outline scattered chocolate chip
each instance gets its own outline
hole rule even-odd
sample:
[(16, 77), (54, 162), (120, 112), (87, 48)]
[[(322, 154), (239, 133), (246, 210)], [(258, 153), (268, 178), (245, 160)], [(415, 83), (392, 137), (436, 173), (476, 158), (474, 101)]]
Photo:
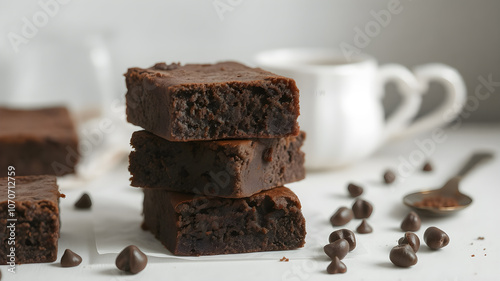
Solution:
[(364, 191), (363, 188), (357, 185), (350, 183), (347, 188), (349, 193), (351, 197), (356, 197), (360, 196), (363, 192)]
[(137, 247), (133, 245), (130, 245), (123, 249), (117, 257), (115, 263), (118, 269), (135, 274), (139, 273), (141, 271), (146, 267), (148, 259), (146, 255)]
[(367, 223), (366, 219), (363, 219), (361, 223), (357, 228), (356, 231), (361, 234), (373, 233), (373, 228)]
[(353, 211), (350, 209), (346, 207), (340, 207), (332, 216), (330, 219), (331, 224), (334, 226), (341, 226), (346, 224), (350, 221), (351, 221), (354, 216)]
[(392, 170), (388, 170), (384, 173), (383, 177), (386, 184), (390, 184), (394, 182), (396, 178), (396, 176)]
[(353, 205), (352, 208), (353, 213), (355, 218), (358, 219), (369, 218), (372, 213), (373, 209), (373, 207), (370, 203), (366, 201), (361, 199), (357, 199)]
[(74, 267), (79, 265), (82, 261), (82, 260), (81, 256), (80, 256), (69, 249), (66, 249), (61, 259), (60, 263), (62, 267)]
[(351, 230), (347, 229), (341, 229), (331, 233), (329, 237), (329, 242), (332, 243), (340, 239), (345, 239), (349, 244), (349, 251), (355, 250), (356, 246), (356, 239), (354, 234)]
[(418, 259), (414, 251), (411, 246), (407, 244), (402, 244), (404, 245), (398, 245), (392, 248), (390, 252), (390, 259), (393, 264), (400, 267), (409, 267), (416, 264), (418, 260)]
[(428, 172), (433, 170), (433, 169), (432, 165), (428, 162), (426, 162), (423, 167), (422, 170)]
[(327, 273), (331, 274), (344, 273), (348, 270), (347, 269), (345, 265), (338, 257), (334, 257), (334, 258), (327, 268)]
[(155, 69), (162, 70), (173, 70), (179, 67), (180, 67), (180, 63), (173, 63), (168, 65), (164, 62), (160, 62), (162, 63), (156, 63), (154, 66)]
[(421, 220), (418, 214), (413, 211), (411, 211), (404, 219), (401, 224), (401, 229), (404, 231), (417, 231), (420, 229), (421, 225)]
[(346, 256), (349, 251), (349, 244), (347, 240), (343, 239), (339, 239), (331, 243), (324, 246), (324, 251), (333, 261), (334, 257), (338, 257), (341, 260)]
[(449, 242), (449, 237), (445, 232), (440, 229), (436, 227), (429, 227), (424, 233), (424, 239), (425, 243), (429, 246), (429, 248), (436, 250), (445, 247)]
[(82, 195), (74, 205), (77, 209), (88, 209), (92, 206), (92, 202), (90, 197), (89, 194), (85, 193), (82, 194)]
[(273, 158), (272, 157), (273, 152), (273, 148), (267, 148), (269, 149), (265, 149), (262, 156), (263, 160), (263, 161), (267, 162), (271, 162)]
[(398, 242), (399, 245), (403, 245), (408, 244), (413, 249), (415, 253), (418, 252), (420, 245), (420, 241), (418, 237), (415, 233), (410, 232), (406, 232), (403, 237), (400, 238)]

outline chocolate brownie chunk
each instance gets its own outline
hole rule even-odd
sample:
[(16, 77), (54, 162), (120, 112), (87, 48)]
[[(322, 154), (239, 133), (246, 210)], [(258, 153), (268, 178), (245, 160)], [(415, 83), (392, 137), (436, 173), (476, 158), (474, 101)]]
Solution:
[(4, 195), (0, 203), (0, 242), (0, 264), (4, 265), (11, 262), (16, 264), (33, 263), (52, 262), (57, 259), (57, 254), (60, 222), (59, 217), (59, 199), (61, 195), (58, 190), (55, 176), (49, 175), (43, 175), (41, 176), (23, 176), (7, 178), (0, 178), (0, 193)]
[(301, 205), (296, 195), (286, 187), (278, 187), (273, 189), (261, 192), (250, 197), (237, 199), (199, 196), (183, 193), (167, 191), (162, 189), (144, 189), (144, 219), (143, 228), (148, 229), (175, 255), (191, 256), (225, 254), (295, 249), (303, 246), (305, 242), (305, 220), (301, 212)]
[(188, 142), (171, 142), (146, 131), (137, 131), (132, 136), (131, 143), (134, 148), (129, 157), (132, 187), (163, 188), (173, 191), (184, 192), (231, 198), (247, 197), (258, 192), (288, 183), (300, 180), (305, 177), (304, 160), (304, 153), (300, 150), (306, 134), (302, 132), (296, 137), (288, 137), (269, 139), (228, 140)]
[(222, 62), (215, 64), (190, 64), (184, 65), (159, 63), (149, 69), (130, 68), (125, 75), (128, 92), (126, 93), (127, 115), (128, 121), (170, 141), (187, 141), (238, 138), (266, 138), (296, 135), (300, 132), (297, 120), (299, 113), (299, 92), (293, 79), (276, 75), (258, 68), (250, 68), (235, 62)]
[(0, 171), (6, 171), (8, 166), (14, 166), (16, 169), (16, 175), (40, 175), (47, 174), (60, 176), (75, 172), (75, 166), (79, 159), (78, 146), (78, 140), (76, 132), (68, 110), (62, 107), (49, 108), (30, 110), (22, 110), (16, 109), (0, 108)]

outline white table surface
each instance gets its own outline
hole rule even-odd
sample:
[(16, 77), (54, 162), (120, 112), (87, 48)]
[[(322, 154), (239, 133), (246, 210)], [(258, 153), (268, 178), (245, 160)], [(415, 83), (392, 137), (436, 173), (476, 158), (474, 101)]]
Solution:
[[(66, 247), (71, 249), (82, 256), (83, 261), (80, 266), (72, 268), (61, 268), (58, 261), (50, 264), (29, 264), (17, 266), (16, 274), (9, 273), (6, 266), (1, 266), (3, 280), (212, 280), (468, 280), (500, 280), (500, 216), (496, 207), (500, 207), (500, 125), (467, 125), (457, 130), (446, 129), (446, 142), (436, 144), (435, 152), (429, 156), (435, 169), (429, 173), (420, 172), (419, 167), (411, 175), (389, 186), (382, 183), (382, 174), (386, 168), (397, 169), (402, 157), (407, 159), (418, 148), (412, 140), (387, 145), (371, 157), (355, 165), (340, 170), (318, 173), (308, 172), (306, 180), (289, 185), (302, 201), (304, 215), (308, 224), (307, 248), (315, 253), (309, 257), (291, 258), (289, 262), (279, 262), (280, 256), (287, 256), (287, 252), (276, 253), (276, 259), (247, 258), (235, 261), (191, 260), (151, 257), (145, 270), (136, 275), (121, 273), (114, 265), (116, 254), (98, 254), (94, 229), (94, 222), (101, 212), (106, 212), (106, 206), (93, 206), (93, 211), (77, 211), (72, 206), (83, 190), (61, 187), (67, 198), (60, 201), (62, 225), (59, 243), (59, 260)], [(422, 227), (417, 233), (423, 243), (417, 254), (419, 262), (411, 268), (397, 268), (389, 262), (389, 252), (403, 233), (399, 228), (402, 218), (410, 211), (400, 202), (404, 194), (426, 187), (437, 187), (457, 172), (468, 156), (476, 150), (489, 150), (497, 153), (494, 160), (472, 172), (461, 182), (461, 190), (474, 198), (473, 206), (454, 216), (445, 218), (422, 218)], [(328, 242), (328, 236), (335, 228), (330, 225), (329, 218), (339, 206), (352, 206), (353, 199), (348, 196), (346, 186), (350, 181), (361, 184), (366, 192), (361, 196), (374, 204), (374, 211), (369, 221), (375, 231), (370, 234), (357, 234), (358, 247), (343, 260), (347, 267), (347, 273), (334, 275), (325, 274), (329, 260), (322, 252), (322, 246)], [(104, 176), (89, 183), (84, 187), (93, 197), (98, 197), (100, 192), (127, 187), (129, 175), (124, 164)], [(423, 241), (423, 233), (428, 226), (436, 226), (446, 231), (452, 240), (448, 246), (438, 251), (430, 251)], [(354, 230), (361, 220), (353, 220), (344, 227)], [(137, 204), (133, 207), (140, 211), (141, 198), (124, 204)], [(120, 203), (120, 194), (109, 198), (110, 202)], [(103, 204), (102, 200), (97, 200), (94, 204)]]

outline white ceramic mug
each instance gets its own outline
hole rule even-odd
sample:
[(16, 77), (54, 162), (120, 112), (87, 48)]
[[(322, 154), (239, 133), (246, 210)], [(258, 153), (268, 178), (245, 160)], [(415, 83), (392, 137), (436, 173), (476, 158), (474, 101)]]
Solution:
[[(344, 166), (355, 162), (369, 155), (388, 140), (398, 137), (407, 137), (430, 130), (450, 122), (460, 111), (466, 99), (466, 89), (462, 78), (456, 70), (448, 66), (440, 64), (429, 64), (420, 66), (414, 69), (413, 73), (401, 65), (393, 64), (379, 66), (374, 58), (363, 54), (351, 57), (349, 61), (339, 51), (323, 48), (298, 48), (294, 49), (281, 49), (262, 52), (256, 56), (256, 62), (262, 68), (281, 75), (294, 78), (300, 91), (300, 109), (299, 126), (308, 134), (303, 148), (306, 155), (306, 166), (310, 169), (320, 169)], [(435, 110), (413, 122), (422, 102), (422, 95), (426, 92), (429, 81), (438, 81), (443, 83), (446, 93), (446, 98)], [(385, 121), (382, 101), (384, 83), (394, 80), (402, 97), (399, 107)]]

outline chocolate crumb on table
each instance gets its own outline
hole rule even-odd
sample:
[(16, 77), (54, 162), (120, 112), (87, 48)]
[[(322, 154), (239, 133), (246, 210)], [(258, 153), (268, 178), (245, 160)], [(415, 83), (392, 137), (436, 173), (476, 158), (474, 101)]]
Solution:
[(144, 198), (143, 211), (144, 219), (143, 228), (152, 232), (174, 255), (191, 256), (242, 253), (262, 251), (288, 250), (303, 247), (305, 243), (305, 220), (302, 214), (300, 201), (292, 191), (285, 187), (278, 187), (244, 198), (239, 199), (199, 196), (185, 193), (173, 192), (161, 189), (144, 189)]
[(126, 112), (128, 121), (170, 141), (185, 141), (252, 138), (271, 138), (297, 135), (299, 131), (297, 120), (299, 113), (299, 91), (293, 79), (273, 74), (258, 68), (251, 68), (235, 62), (222, 62), (215, 64), (206, 64), (168, 65), (161, 63), (149, 68), (130, 68), (125, 75), (128, 92), (126, 94)]
[(267, 139), (229, 140), (185, 142), (171, 142), (146, 131), (133, 132), (131, 144), (135, 150), (130, 153), (129, 160), (129, 170), (131, 174), (131, 185), (136, 187), (157, 188), (167, 189), (173, 191), (193, 193), (230, 198), (248, 197), (258, 192), (300, 180), (305, 177), (304, 154), (301, 149), (306, 136), (303, 131), (297, 136)]
[(78, 139), (73, 122), (67, 109), (63, 107), (56, 107), (30, 110), (12, 109), (0, 107), (0, 171), (6, 171), (8, 166), (15, 166), (17, 176), (30, 175), (44, 175), (44, 174), (61, 176), (67, 174), (75, 173), (75, 166), (79, 160), (78, 145)]
[[(36, 175), (34, 176), (16, 176), (15, 181), (16, 191), (14, 216), (10, 216), (11, 211), (9, 210), (7, 196), (0, 202), (0, 227), (3, 237), (10, 237), (10, 227), (13, 223), (15, 227), (15, 239), (16, 243), (15, 260), (16, 264), (52, 262), (57, 259), (58, 239), (60, 235), (59, 199), (60, 195), (56, 181), (56, 177), (51, 175)], [(0, 245), (0, 264), (7, 264), (9, 261), (10, 247), (6, 241)], [(7, 178), (0, 178), (0, 193), (7, 194), (8, 186), (8, 182)], [(11, 218), (18, 219), (14, 222), (8, 221)]]

